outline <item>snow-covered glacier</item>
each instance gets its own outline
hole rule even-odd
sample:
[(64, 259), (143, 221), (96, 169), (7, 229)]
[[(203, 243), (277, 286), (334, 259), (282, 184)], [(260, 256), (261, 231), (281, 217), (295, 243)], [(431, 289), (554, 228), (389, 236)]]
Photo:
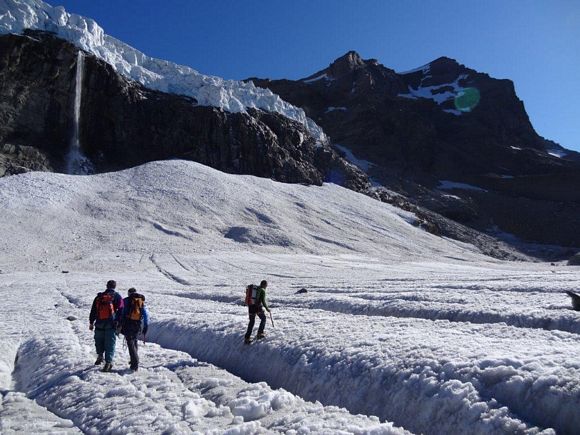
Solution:
[[(501, 262), (482, 255), (471, 246), (431, 235), (414, 225), (414, 215), (335, 185), (312, 186), (292, 185), (254, 177), (225, 174), (193, 162), (165, 160), (115, 173), (79, 177), (48, 173), (28, 173), (0, 179), (0, 294), (4, 303), (0, 304), (0, 428), (2, 432), (65, 433), (314, 433), (391, 434), (414, 433), (533, 434), (576, 433), (580, 400), (580, 313), (573, 311), (564, 290), (575, 290), (580, 279), (579, 269), (558, 264)], [(141, 345), (141, 368), (134, 374), (127, 369), (128, 352), (118, 341), (113, 373), (102, 373), (92, 365), (95, 355), (87, 318), (92, 300), (108, 279), (116, 279), (121, 293), (134, 286), (145, 294), (152, 319), (146, 345)], [(268, 323), (266, 340), (247, 346), (243, 342), (248, 310), (241, 304), (246, 284), (269, 280), (268, 295), (275, 325)]]

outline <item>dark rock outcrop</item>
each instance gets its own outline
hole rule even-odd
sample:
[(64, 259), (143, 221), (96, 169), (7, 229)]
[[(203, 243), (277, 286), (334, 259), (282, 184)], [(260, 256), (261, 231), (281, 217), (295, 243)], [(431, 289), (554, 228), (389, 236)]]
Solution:
[(580, 295), (570, 291), (566, 291), (566, 292), (571, 298), (572, 306), (575, 311), (580, 311)]
[(30, 171), (52, 171), (53, 169), (50, 164), (48, 157), (43, 153), (37, 149), (32, 147), (9, 144), (5, 144), (0, 147), (0, 177), (7, 175), (13, 175)]
[(576, 254), (569, 258), (568, 263), (566, 264), (573, 266), (580, 266), (580, 253), (576, 253)]
[[(494, 237), (459, 223), (440, 214), (418, 205), (404, 196), (384, 188), (375, 188), (368, 194), (375, 197), (379, 200), (415, 214), (417, 221), (416, 225), (428, 232), (435, 235), (450, 238), (475, 246), (483, 253), (492, 257), (505, 260), (514, 260), (518, 261), (529, 260), (526, 254), (519, 253), (517, 249)], [(534, 256), (543, 256), (543, 255), (531, 255)], [(528, 252), (531, 254), (537, 253)]]
[[(251, 79), (257, 86), (266, 87), (293, 104), (302, 107), (310, 117), (322, 126), (333, 142), (348, 148), (356, 158), (369, 162), (366, 173), (389, 189), (403, 195), (415, 204), (482, 231), (491, 231), (521, 242), (539, 242), (571, 247), (580, 246), (580, 233), (577, 229), (580, 212), (580, 192), (576, 187), (580, 178), (580, 154), (566, 150), (536, 133), (510, 80), (498, 80), (468, 68), (451, 59), (442, 57), (416, 70), (405, 73), (397, 73), (373, 60), (363, 60), (356, 52), (348, 52), (326, 68), (302, 80), (281, 80)], [(443, 179), (476, 186), (480, 189), (448, 188), (439, 184)]]

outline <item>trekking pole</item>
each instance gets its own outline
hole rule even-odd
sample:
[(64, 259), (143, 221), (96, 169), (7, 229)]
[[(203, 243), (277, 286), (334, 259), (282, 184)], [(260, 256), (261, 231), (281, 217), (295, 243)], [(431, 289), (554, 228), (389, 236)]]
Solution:
[(271, 320), (272, 326), (274, 329), (274, 323), (271, 311), (269, 311), (269, 315)]

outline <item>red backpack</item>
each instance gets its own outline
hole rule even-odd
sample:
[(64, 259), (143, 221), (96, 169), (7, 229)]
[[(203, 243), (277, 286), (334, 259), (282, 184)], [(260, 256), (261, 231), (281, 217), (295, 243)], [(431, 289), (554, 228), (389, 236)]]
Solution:
[(246, 288), (246, 292), (244, 304), (248, 306), (251, 305), (255, 305), (257, 302), (257, 294), (258, 286), (254, 285), (248, 285)]
[(110, 292), (106, 292), (104, 293), (100, 293), (97, 297), (96, 305), (97, 311), (97, 320), (108, 320), (113, 318), (115, 310), (113, 305), (114, 299), (114, 293)]

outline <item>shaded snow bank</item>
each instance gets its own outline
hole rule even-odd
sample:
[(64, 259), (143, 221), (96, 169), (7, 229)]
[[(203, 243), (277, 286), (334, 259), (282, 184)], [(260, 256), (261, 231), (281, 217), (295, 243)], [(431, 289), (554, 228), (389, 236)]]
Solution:
[[(532, 294), (526, 293), (503, 295), (498, 292), (489, 292), (482, 288), (478, 294), (471, 294), (462, 300), (447, 293), (442, 297), (425, 295), (420, 292), (415, 293), (407, 292), (388, 294), (383, 293), (363, 295), (353, 292), (350, 296), (347, 292), (335, 294), (331, 291), (319, 293), (311, 288), (308, 295), (298, 299), (294, 296), (276, 295), (276, 304), (286, 307), (313, 309), (355, 315), (426, 319), (431, 320), (447, 320), (453, 322), (468, 322), (478, 324), (488, 324), (499, 323), (522, 328), (533, 328), (549, 330), (556, 330), (580, 334), (580, 317), (565, 305), (553, 304), (547, 307), (543, 306), (546, 300), (545, 295)], [(189, 293), (179, 292), (174, 296), (200, 300), (208, 300), (227, 303), (240, 303), (240, 298), (218, 290), (210, 295), (193, 292)], [(488, 305), (485, 300), (501, 298), (510, 299), (513, 305), (511, 307)], [(568, 297), (562, 292), (556, 299), (566, 302)], [(558, 316), (554, 315), (555, 310), (562, 312)]]
[[(551, 430), (543, 431), (533, 425), (552, 426), (564, 433), (572, 433), (580, 422), (576, 410), (580, 403), (580, 392), (574, 381), (580, 369), (580, 364), (572, 364), (551, 375), (552, 369), (541, 367), (541, 355), (535, 355), (527, 361), (511, 360), (507, 357), (480, 356), (474, 363), (461, 354), (467, 346), (474, 353), (478, 343), (499, 340), (506, 327), (492, 328), (488, 334), (481, 327), (465, 325), (457, 331), (447, 323), (431, 323), (401, 320), (370, 321), (309, 311), (309, 320), (301, 327), (295, 324), (286, 326), (279, 321), (266, 340), (248, 346), (242, 345), (242, 333), (235, 320), (226, 316), (221, 320), (204, 321), (199, 315), (190, 320), (169, 320), (156, 323), (151, 327), (151, 338), (165, 346), (185, 351), (198, 358), (220, 365), (250, 381), (265, 381), (273, 386), (286, 388), (306, 398), (346, 407), (352, 412), (378, 416), (418, 432), (429, 434), (452, 433), (488, 434), (493, 433), (555, 433)], [(575, 343), (572, 337), (563, 336), (568, 354), (575, 352)], [(298, 312), (277, 312), (284, 318), (299, 318)], [(449, 340), (456, 340), (457, 351), (449, 350)]]
[(376, 435), (405, 435), (406, 431), (364, 416), (354, 416), (337, 407), (324, 407), (318, 403), (309, 403), (283, 390), (273, 390), (263, 383), (250, 385), (222, 370), (207, 364), (199, 363), (183, 353), (165, 350), (151, 344), (141, 349), (142, 359), (149, 363), (135, 374), (127, 370), (116, 373), (102, 373), (95, 367), (87, 366), (87, 355), (81, 352), (71, 335), (70, 339), (33, 339), (24, 344), (19, 353), (19, 366), (16, 374), (19, 388), (27, 392), (29, 396), (59, 415), (69, 418), (85, 433), (167, 433), (248, 434), (295, 431), (301, 433), (340, 431), (345, 434)]
[(80, 430), (74, 427), (73, 423), (69, 420), (62, 419), (53, 414), (33, 401), (27, 398), (25, 394), (11, 391), (0, 397), (0, 433), (5, 435), (28, 434), (58, 434), (62, 435), (69, 434), (83, 434)]
[(200, 105), (215, 106), (230, 112), (245, 112), (247, 108), (256, 108), (271, 112), (275, 112), (303, 124), (317, 140), (323, 142), (327, 140), (322, 130), (316, 123), (306, 116), (303, 110), (288, 103), (269, 90), (255, 87), (252, 82), (246, 83), (241, 81), (227, 80), (218, 77), (203, 75), (189, 67), (150, 57), (130, 46), (108, 35), (104, 31), (94, 20), (66, 12), (62, 6), (54, 7), (40, 0), (0, 0), (0, 34), (11, 33), (19, 34), (28, 29), (52, 32), (111, 65), (117, 72), (150, 88), (159, 91), (189, 96), (195, 98)]
[(470, 184), (445, 180), (440, 180), (437, 189), (448, 190), (459, 189), (477, 191), (484, 192), (488, 191), (484, 189)]
[(69, 418), (84, 432), (89, 434), (134, 432), (142, 433), (170, 431), (176, 433), (187, 433), (196, 430), (210, 429), (213, 425), (225, 426), (234, 418), (227, 408), (217, 406), (184, 387), (173, 372), (162, 366), (148, 373), (120, 376), (114, 373), (102, 373), (88, 361), (94, 356), (83, 352), (73, 336), (56, 338), (34, 339), (25, 343), (19, 353), (19, 367), (16, 373), (19, 389), (25, 391), (27, 395), (62, 417)]

